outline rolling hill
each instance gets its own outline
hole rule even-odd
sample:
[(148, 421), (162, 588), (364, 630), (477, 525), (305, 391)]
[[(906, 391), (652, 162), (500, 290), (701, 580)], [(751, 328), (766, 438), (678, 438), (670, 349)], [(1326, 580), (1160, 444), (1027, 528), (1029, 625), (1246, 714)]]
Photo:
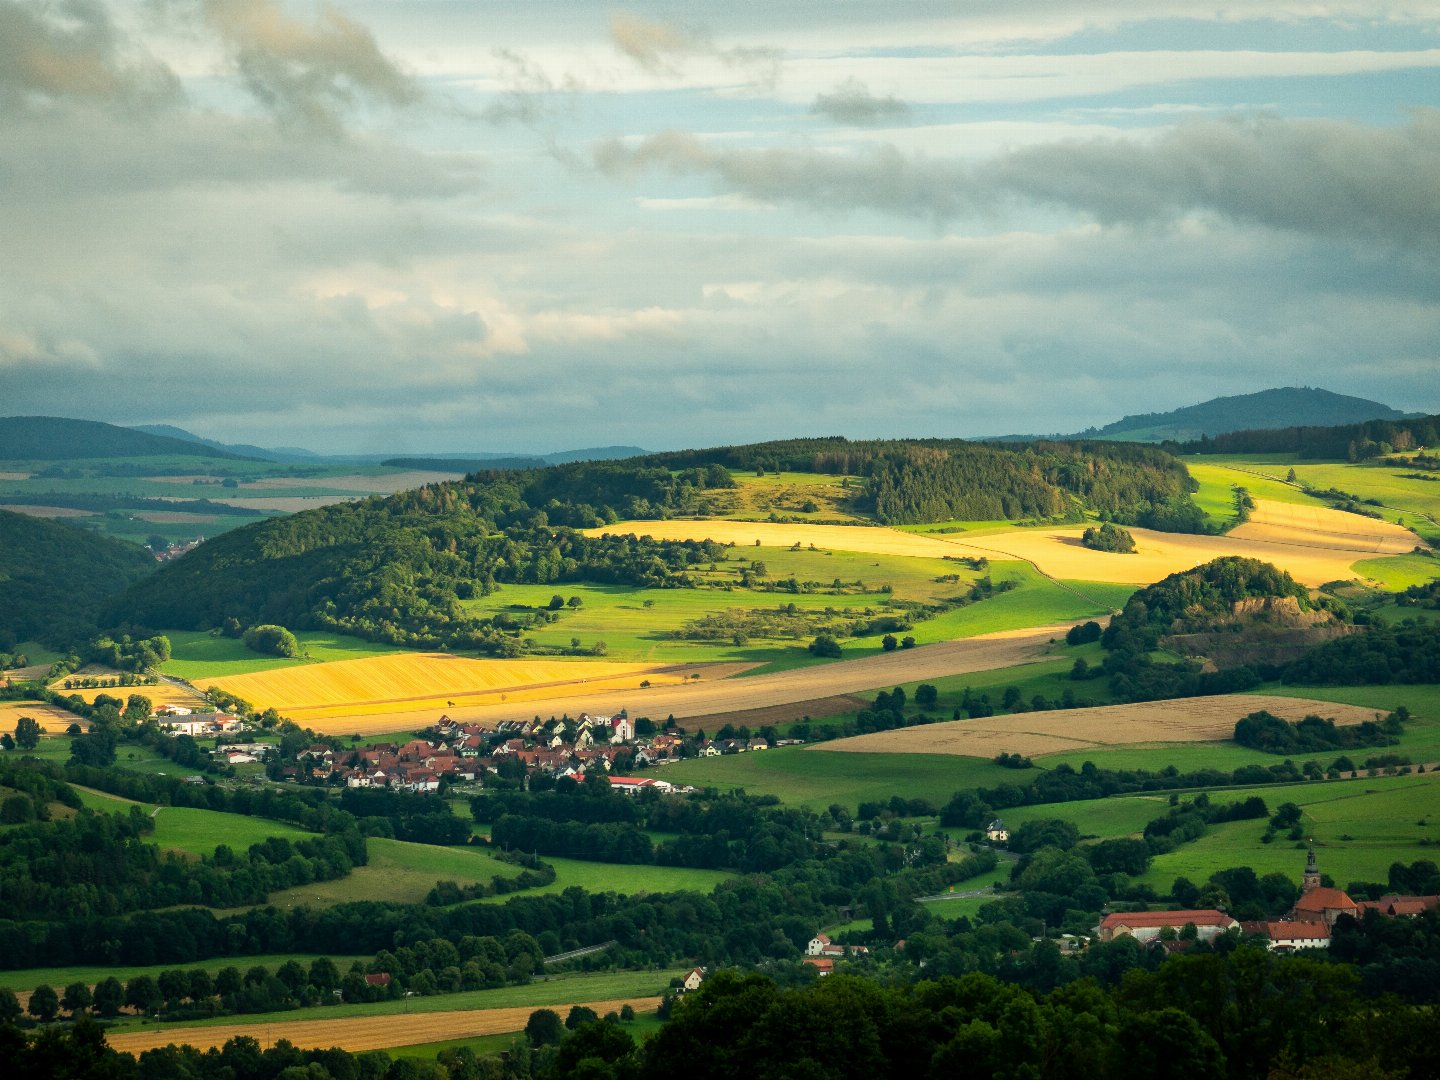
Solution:
[(1290, 387), (1269, 389), (1251, 394), (1218, 398), (1167, 412), (1132, 415), (1101, 428), (1088, 430), (1076, 437), (1139, 442), (1186, 442), (1235, 431), (1299, 427), (1328, 427), (1359, 423), (1369, 420), (1400, 420), (1410, 415), (1370, 400), (1338, 394), (1320, 388)]
[(14, 641), (37, 640), (46, 644), (66, 645), (94, 633), (97, 612), (112, 595), (156, 569), (154, 559), (140, 547), (64, 524), (0, 510), (0, 592), (5, 598), (0, 607), (0, 638)]
[(218, 447), (94, 421), (54, 417), (19, 416), (0, 418), (0, 460), (23, 461), (55, 461), (100, 458), (122, 458), (164, 456), (178, 456), (243, 460), (245, 456)]

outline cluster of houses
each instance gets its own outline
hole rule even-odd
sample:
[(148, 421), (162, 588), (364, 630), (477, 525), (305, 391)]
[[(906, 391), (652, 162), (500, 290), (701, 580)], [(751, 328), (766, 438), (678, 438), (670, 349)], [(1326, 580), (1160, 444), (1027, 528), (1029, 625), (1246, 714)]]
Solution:
[(1184, 948), (1185, 942), (1176, 940), (1188, 926), (1194, 928), (1196, 941), (1210, 941), (1232, 929), (1267, 938), (1271, 951), (1329, 947), (1334, 923), (1344, 914), (1359, 919), (1372, 910), (1386, 917), (1414, 917), (1426, 910), (1440, 909), (1440, 896), (1413, 896), (1387, 895), (1373, 901), (1355, 901), (1341, 889), (1322, 885), (1314, 849), (1310, 850), (1302, 883), (1302, 893), (1289, 912), (1275, 920), (1239, 921), (1219, 909), (1206, 909), (1111, 913), (1096, 927), (1096, 935), (1103, 943), (1127, 935), (1144, 944), (1159, 943), (1171, 948)]
[(237, 732), (243, 727), (243, 721), (237, 716), (217, 711), (198, 711), (182, 706), (168, 704), (157, 707), (154, 714), (160, 728), (172, 736), (187, 735), (194, 737), (213, 737)]
[[(555, 778), (569, 777), (578, 780), (597, 771), (608, 777), (614, 790), (635, 797), (650, 789), (664, 793), (694, 790), (653, 778), (622, 775), (616, 770), (678, 760), (684, 739), (675, 731), (637, 739), (628, 713), (612, 716), (581, 715), (576, 721), (503, 721), (494, 730), (444, 717), (422, 737), (403, 744), (377, 744), (364, 749), (336, 750), (322, 744), (298, 751), (295, 763), (281, 769), (285, 780), (363, 788), (390, 788), (422, 793), (438, 792), (443, 782), (473, 782), (487, 774), (513, 769), (516, 775), (539, 773)], [(224, 749), (245, 753), (256, 748), (238, 746)]]
[(868, 956), (869, 952), (868, 948), (862, 945), (842, 945), (834, 943), (827, 935), (822, 932), (817, 934), (808, 942), (802, 962), (816, 968), (820, 977), (833, 973), (834, 961), (840, 958), (859, 958)]

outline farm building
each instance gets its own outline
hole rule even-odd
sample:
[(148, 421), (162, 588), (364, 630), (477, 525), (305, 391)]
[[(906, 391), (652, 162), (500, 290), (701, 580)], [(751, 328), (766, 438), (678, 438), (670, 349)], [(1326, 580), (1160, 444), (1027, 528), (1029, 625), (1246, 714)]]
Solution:
[(996, 818), (986, 828), (986, 840), (993, 843), (1004, 843), (1008, 841), (1009, 835), (1008, 829), (1004, 825), (1002, 819)]
[(1111, 913), (1105, 917), (1095, 930), (1101, 942), (1108, 942), (1122, 936), (1131, 936), (1144, 945), (1159, 939), (1167, 929), (1180, 933), (1186, 926), (1194, 925), (1198, 940), (1210, 941), (1227, 931), (1240, 926), (1239, 922), (1223, 912), (1214, 909)]

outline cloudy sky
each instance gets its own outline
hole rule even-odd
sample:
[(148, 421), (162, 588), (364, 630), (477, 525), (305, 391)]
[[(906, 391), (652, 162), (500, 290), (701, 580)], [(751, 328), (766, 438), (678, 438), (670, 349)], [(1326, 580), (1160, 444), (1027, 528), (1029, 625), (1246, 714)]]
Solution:
[(631, 3), (613, 7), (573, 0), (0, 0), (0, 412), (178, 424), (217, 438), (341, 451), (549, 450), (623, 442), (658, 449), (797, 435), (962, 435), (1065, 431), (1269, 386), (1314, 385), (1411, 409), (1440, 412), (1440, 8), (1431, 0), (1220, 0), (1215, 4), (1120, 0)]

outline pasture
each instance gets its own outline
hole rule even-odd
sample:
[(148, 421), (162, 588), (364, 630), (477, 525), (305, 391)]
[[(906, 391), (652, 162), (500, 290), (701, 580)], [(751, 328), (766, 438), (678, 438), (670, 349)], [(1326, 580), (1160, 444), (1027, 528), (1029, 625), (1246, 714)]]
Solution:
[(1095, 753), (1111, 746), (1222, 741), (1231, 738), (1237, 719), (1262, 708), (1293, 722), (1318, 711), (1344, 725), (1375, 719), (1374, 709), (1294, 698), (1242, 694), (1191, 698), (1006, 715), (938, 723), (869, 734), (818, 744), (817, 751), (899, 754), (949, 754), (988, 759), (1002, 753), (1019, 753), (1030, 757), (1067, 752)]
[(924, 799), (940, 807), (961, 787), (994, 786), (1004, 782), (1025, 785), (1034, 775), (1002, 768), (990, 761), (936, 754), (822, 753), (828, 743), (809, 747), (786, 747), (705, 759), (693, 759), (666, 766), (656, 774), (667, 781), (728, 790), (739, 788), (753, 795), (774, 795), (787, 803), (819, 810), (837, 802), (854, 813), (862, 801), (888, 801), (893, 795)]
[[(559, 621), (527, 632), (542, 647), (566, 649), (578, 638), (581, 649), (603, 640), (610, 659), (657, 663), (733, 662), (763, 665), (768, 672), (809, 657), (802, 649), (815, 634), (805, 615), (860, 622), (888, 613), (909, 617), (903, 609), (887, 609), (888, 601), (934, 604), (965, 594), (981, 576), (1013, 584), (1011, 591), (914, 621), (907, 633), (923, 644), (993, 632), (1098, 617), (1122, 605), (1133, 590), (1112, 584), (1051, 581), (1022, 561), (994, 561), (982, 572), (947, 560), (810, 549), (744, 548), (712, 571), (701, 567), (692, 571), (707, 587), (680, 589), (647, 589), (614, 585), (508, 585), (489, 597), (464, 602), (476, 613), (525, 612), (547, 606), (553, 595), (580, 597), (579, 608), (562, 608)], [(779, 611), (792, 605), (798, 610), (793, 631), (782, 637), (748, 637), (737, 645), (728, 635), (718, 640), (676, 639), (686, 623), (717, 614), (775, 613), (776, 622), (788, 621)], [(825, 592), (767, 591), (727, 587), (752, 560), (765, 563), (767, 579), (821, 582)], [(847, 639), (846, 653), (856, 656), (880, 651), (883, 632)], [(852, 592), (857, 581), (869, 592)]]
[(328, 631), (296, 631), (295, 636), (303, 654), (295, 658), (273, 657), (250, 650), (239, 638), (228, 638), (215, 631), (166, 630), (165, 634), (171, 642), (173, 656), (158, 669), (164, 674), (191, 681), (270, 671), (312, 663), (318, 663), (406, 653), (401, 648)]
[(1434, 857), (1433, 845), (1440, 841), (1440, 775), (1428, 774), (1320, 782), (1293, 786), (1269, 786), (1225, 791), (1227, 801), (1258, 794), (1272, 810), (1287, 801), (1301, 806), (1305, 840), (1261, 842), (1268, 825), (1263, 819), (1213, 825), (1204, 837), (1155, 858), (1149, 871), (1139, 880), (1165, 892), (1179, 875), (1198, 883), (1219, 869), (1248, 865), (1259, 875), (1282, 872), (1298, 884), (1305, 861), (1306, 839), (1314, 839), (1320, 868), (1344, 888), (1350, 881), (1386, 881), (1390, 864)]
[(153, 818), (156, 828), (144, 839), (164, 849), (209, 856), (221, 843), (241, 852), (273, 836), (291, 840), (310, 839), (315, 835), (290, 824), (261, 818), (209, 810), (138, 803), (82, 787), (75, 786), (84, 806), (101, 813), (128, 813), (131, 806), (140, 806), (145, 813)]
[[(325, 907), (363, 899), (401, 903), (421, 903), (438, 881), (452, 881), (465, 885), (498, 877), (515, 878), (523, 869), (494, 857), (485, 848), (424, 845), (380, 838), (367, 839), (369, 862), (342, 879), (314, 883), (271, 894), (267, 902), (281, 909), (300, 906)], [(645, 865), (616, 865), (583, 860), (545, 857), (558, 871), (553, 884), (524, 892), (526, 896), (560, 892), (574, 884), (595, 892), (612, 891), (627, 894), (689, 890), (708, 893), (716, 884), (732, 876), (724, 872)], [(515, 892), (486, 900), (502, 903)]]

